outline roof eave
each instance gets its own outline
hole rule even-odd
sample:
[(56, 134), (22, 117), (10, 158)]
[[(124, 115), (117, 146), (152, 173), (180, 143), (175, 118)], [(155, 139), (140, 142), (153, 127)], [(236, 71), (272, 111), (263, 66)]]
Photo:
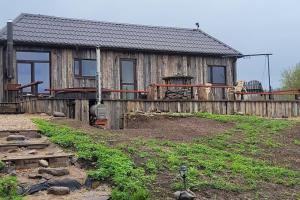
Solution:
[[(116, 47), (106, 46), (93, 45), (89, 45), (79, 44), (81, 45), (76, 44), (58, 43), (52, 43), (36, 42), (20, 41), (14, 40), (14, 44), (17, 45), (36, 46), (44, 46), (54, 48), (52, 47), (56, 47), (83, 48), (95, 48), (99, 47), (103, 49), (117, 50), (122, 51), (130, 51), (156, 53), (164, 53), (175, 54), (194, 55), (202, 55), (206, 56), (223, 57), (229, 56), (234, 54), (218, 53), (210, 53), (191, 51), (183, 51), (163, 50), (152, 49), (138, 48)], [(238, 53), (233, 55), (235, 55), (239, 56), (243, 55), (240, 52), (236, 51)]]

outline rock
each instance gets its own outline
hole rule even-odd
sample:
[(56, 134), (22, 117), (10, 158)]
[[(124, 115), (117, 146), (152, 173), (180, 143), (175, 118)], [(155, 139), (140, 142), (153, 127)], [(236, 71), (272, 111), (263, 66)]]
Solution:
[(242, 115), (242, 116), (246, 114), (244, 113), (240, 111), (241, 112), (236, 112), (236, 115)]
[(48, 167), (49, 165), (48, 161), (44, 160), (39, 160), (39, 165), (43, 167)]
[(48, 187), (47, 194), (60, 195), (66, 195), (70, 193), (70, 189), (67, 187), (60, 187), (54, 186), (49, 188)]
[(18, 149), (11, 149), (6, 152), (10, 153), (14, 153), (18, 151)]
[(174, 194), (175, 199), (180, 200), (193, 200), (197, 197), (196, 196), (192, 191), (188, 190), (186, 191), (176, 191)]
[(35, 150), (31, 150), (27, 153), (32, 154), (36, 154), (39, 153)]
[(17, 174), (16, 170), (12, 170), (9, 174), (11, 176), (17, 176)]
[(31, 179), (40, 179), (44, 177), (40, 174), (28, 174), (28, 178)]
[(81, 189), (81, 185), (80, 182), (75, 179), (69, 178), (63, 178), (65, 179), (55, 180), (51, 180), (47, 181), (47, 183), (49, 186), (53, 186), (66, 187), (70, 188), (71, 191), (79, 189)]
[(21, 135), (11, 135), (7, 136), (6, 140), (9, 141), (23, 141), (27, 138), (25, 136)]
[(70, 159), (71, 166), (72, 165), (76, 165), (76, 164), (78, 160), (79, 159), (74, 156), (73, 155)]
[(45, 174), (43, 173), (49, 174), (55, 176), (62, 176), (67, 175), (69, 174), (69, 170), (64, 168), (40, 168), (39, 170), (38, 168), (38, 173), (41, 174)]
[(55, 112), (57, 111), (53, 112), (53, 116), (56, 117), (66, 117), (64, 113), (60, 112)]

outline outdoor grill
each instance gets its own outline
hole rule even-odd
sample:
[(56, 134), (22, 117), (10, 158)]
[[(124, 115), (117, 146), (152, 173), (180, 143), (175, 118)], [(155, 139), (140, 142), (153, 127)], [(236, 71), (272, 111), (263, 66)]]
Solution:
[[(192, 99), (193, 95), (193, 92), (192, 87), (179, 87), (174, 86), (170, 87), (167, 87), (167, 89), (165, 92), (165, 99)], [(180, 74), (177, 74), (173, 76), (164, 77), (163, 79), (167, 85), (191, 85), (191, 81), (193, 78), (192, 76), (188, 76)]]

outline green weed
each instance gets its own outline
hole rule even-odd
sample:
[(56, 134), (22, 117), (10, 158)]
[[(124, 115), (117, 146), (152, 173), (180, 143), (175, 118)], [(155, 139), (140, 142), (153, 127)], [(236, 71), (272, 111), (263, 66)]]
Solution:
[(90, 137), (83, 133), (67, 127), (63, 127), (55, 125), (40, 119), (33, 119), (43, 134), (47, 135), (51, 141), (65, 148), (71, 149), (76, 152), (79, 158), (91, 162), (96, 162), (96, 167), (88, 172), (89, 177), (98, 180), (108, 181), (114, 183), (114, 188), (112, 192), (112, 199), (117, 200), (145, 200), (150, 198), (149, 193), (146, 188), (145, 185), (147, 178), (144, 169), (136, 167), (132, 159), (120, 150), (118, 149), (111, 148), (103, 144), (94, 143)]

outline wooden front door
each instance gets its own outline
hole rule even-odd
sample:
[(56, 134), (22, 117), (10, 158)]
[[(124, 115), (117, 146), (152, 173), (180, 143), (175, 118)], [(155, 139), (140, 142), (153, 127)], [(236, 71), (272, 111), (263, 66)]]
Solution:
[[(121, 90), (135, 90), (137, 89), (136, 78), (136, 60), (134, 59), (121, 59), (120, 62), (120, 86)], [(124, 99), (135, 99), (136, 97), (136, 93), (121, 93), (121, 98)]]

